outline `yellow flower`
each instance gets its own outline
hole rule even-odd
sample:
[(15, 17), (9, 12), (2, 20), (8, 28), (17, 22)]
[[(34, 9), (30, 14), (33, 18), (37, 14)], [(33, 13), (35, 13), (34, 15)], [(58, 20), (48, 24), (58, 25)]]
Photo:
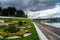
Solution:
[(15, 33), (12, 33), (13, 36), (16, 36)]
[(10, 33), (8, 33), (8, 36), (12, 36), (12, 34)]
[(14, 34), (17, 35), (18, 35), (18, 31), (17, 33)]

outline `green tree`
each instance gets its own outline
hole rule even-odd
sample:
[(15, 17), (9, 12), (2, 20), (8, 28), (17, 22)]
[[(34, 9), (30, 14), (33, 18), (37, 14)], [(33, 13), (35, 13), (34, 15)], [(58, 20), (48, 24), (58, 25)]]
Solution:
[(4, 16), (8, 16), (8, 10), (7, 9), (3, 9), (2, 12), (2, 14), (0, 15)]
[(2, 8), (0, 6), (0, 16), (2, 13)]
[(0, 6), (0, 11), (1, 13), (2, 9)]
[(23, 10), (19, 10), (15, 13), (17, 13), (16, 16), (19, 17), (24, 17), (24, 11)]
[(8, 7), (8, 10), (9, 16), (14, 16), (16, 11), (16, 8), (14, 7)]
[(28, 17), (27, 14), (24, 14), (24, 17), (27, 18)]

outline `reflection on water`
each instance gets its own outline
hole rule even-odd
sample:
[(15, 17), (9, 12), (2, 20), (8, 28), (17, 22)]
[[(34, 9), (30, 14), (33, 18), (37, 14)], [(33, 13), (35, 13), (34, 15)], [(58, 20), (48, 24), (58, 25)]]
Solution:
[(43, 23), (49, 25), (59, 28), (60, 28), (60, 23)]

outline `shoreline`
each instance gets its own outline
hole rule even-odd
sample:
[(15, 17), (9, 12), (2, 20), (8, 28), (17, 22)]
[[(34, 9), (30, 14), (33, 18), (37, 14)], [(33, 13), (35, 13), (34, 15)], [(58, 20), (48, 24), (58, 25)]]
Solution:
[(59, 28), (49, 25), (41, 23), (39, 23), (51, 31), (59, 35), (60, 37), (60, 28)]
[(36, 21), (36, 25), (40, 28), (38, 29), (42, 29), (41, 30), (44, 34), (49, 40), (60, 40), (60, 30), (59, 32), (60, 28), (58, 28), (51, 26), (44, 24), (37, 22)]
[(42, 32), (36, 24), (34, 21), (33, 23), (38, 34), (40, 40), (49, 40), (47, 38)]

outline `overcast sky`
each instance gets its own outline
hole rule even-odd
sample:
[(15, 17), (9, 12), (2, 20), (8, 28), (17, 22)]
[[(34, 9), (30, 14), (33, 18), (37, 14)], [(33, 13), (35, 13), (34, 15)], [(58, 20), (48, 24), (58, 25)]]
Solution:
[(0, 0), (2, 4), (3, 8), (10, 7), (8, 6), (15, 7), (18, 9), (27, 10), (36, 11), (49, 9), (54, 8), (55, 4), (60, 2), (60, 0)]
[(56, 3), (54, 7), (54, 8), (44, 10), (32, 12), (33, 11), (28, 12), (29, 14), (28, 13), (29, 17), (30, 18), (42, 18), (40, 17), (45, 18), (56, 17), (60, 17), (60, 3)]

